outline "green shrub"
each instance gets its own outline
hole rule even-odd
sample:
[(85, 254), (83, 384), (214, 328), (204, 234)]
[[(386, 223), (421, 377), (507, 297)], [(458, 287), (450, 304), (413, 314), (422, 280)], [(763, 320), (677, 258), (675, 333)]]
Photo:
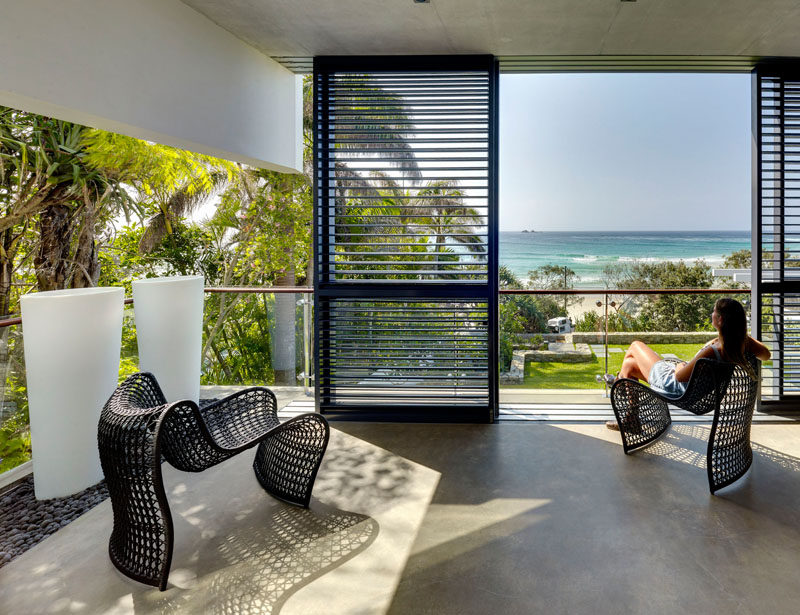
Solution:
[(575, 321), (574, 329), (579, 332), (594, 332), (603, 330), (603, 318), (594, 312), (585, 312)]
[(31, 459), (31, 442), (27, 407), (17, 411), (11, 418), (5, 421), (0, 429), (0, 473), (9, 470)]

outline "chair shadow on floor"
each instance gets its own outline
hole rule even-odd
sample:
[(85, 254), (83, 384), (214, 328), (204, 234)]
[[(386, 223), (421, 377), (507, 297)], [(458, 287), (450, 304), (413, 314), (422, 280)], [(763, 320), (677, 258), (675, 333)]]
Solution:
[(673, 423), (662, 437), (650, 445), (635, 452), (634, 455), (655, 456), (664, 458), (704, 469), (706, 468), (706, 456), (708, 437), (710, 433), (710, 428), (698, 425), (677, 424)]
[[(752, 441), (753, 464), (746, 474), (736, 482), (718, 492), (713, 496), (749, 509), (783, 524), (797, 526), (800, 519), (800, 458), (785, 453)], [(659, 440), (635, 453), (644, 457), (659, 457), (705, 469), (706, 465), (706, 449), (711, 426), (679, 424), (673, 423), (665, 435)]]
[(204, 540), (192, 558), (197, 566), (192, 572), (176, 568), (173, 574), (182, 588), (172, 584), (166, 592), (134, 593), (134, 608), (137, 613), (225, 613), (245, 615), (278, 613), (289, 598), (304, 587), (363, 552), (374, 542), (380, 530), (376, 520), (366, 515), (344, 511), (316, 502), (309, 510), (278, 504), (265, 516), (263, 511), (254, 511), (239, 521), (231, 531), (218, 539)]
[[(415, 465), (389, 451), (363, 441), (351, 438), (341, 441), (342, 435), (334, 432), (315, 483), (311, 509), (302, 509), (276, 502), (266, 510), (256, 506), (242, 518), (234, 520), (215, 537), (199, 540), (195, 551), (183, 559), (187, 566), (174, 562), (170, 588), (164, 593), (148, 591), (134, 596), (136, 612), (175, 613), (227, 613), (246, 615), (252, 613), (278, 613), (290, 598), (303, 588), (362, 553), (377, 539), (381, 528), (373, 516), (393, 507), (413, 489)], [(345, 508), (370, 513), (345, 512)], [(190, 529), (197, 537), (198, 529)]]
[(411, 462), (391, 452), (360, 440), (348, 440), (347, 446), (333, 446), (329, 447), (316, 480), (314, 495), (328, 503), (341, 507), (378, 513), (395, 505), (397, 500), (406, 496), (413, 483), (414, 467)]

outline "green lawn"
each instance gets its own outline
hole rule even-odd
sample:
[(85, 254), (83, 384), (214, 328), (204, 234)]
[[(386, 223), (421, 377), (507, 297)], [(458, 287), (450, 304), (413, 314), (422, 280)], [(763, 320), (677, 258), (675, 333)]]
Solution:
[[(525, 378), (523, 385), (513, 385), (501, 384), (502, 388), (568, 389), (603, 389), (602, 385), (595, 381), (595, 375), (604, 373), (604, 356), (595, 356), (594, 361), (585, 363), (531, 362), (526, 363)], [(684, 360), (690, 360), (703, 345), (699, 344), (655, 344), (650, 346), (660, 354), (671, 353)], [(621, 365), (624, 352), (610, 352), (608, 363), (609, 373), (617, 373)], [(624, 351), (626, 347), (620, 346), (609, 346), (619, 348)]]

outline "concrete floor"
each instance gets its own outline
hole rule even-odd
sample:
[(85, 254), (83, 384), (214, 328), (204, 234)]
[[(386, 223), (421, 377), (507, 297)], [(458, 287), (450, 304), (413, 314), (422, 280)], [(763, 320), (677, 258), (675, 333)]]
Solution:
[(800, 594), (796, 571), (800, 558), (800, 426), (754, 425), (755, 461), (752, 470), (740, 482), (712, 496), (708, 493), (704, 465), (708, 426), (674, 425), (667, 437), (647, 451), (625, 457), (616, 434), (596, 425), (500, 425), (490, 427), (438, 426), (426, 431), (415, 425), (386, 426), (377, 433), (373, 425), (344, 425), (340, 428), (441, 473), (441, 479), (395, 595), (390, 613), (694, 613), (798, 613)]
[(753, 425), (754, 467), (741, 481), (711, 497), (708, 492), (704, 464), (708, 425), (673, 425), (666, 437), (648, 450), (625, 457), (616, 434), (597, 424), (556, 424), (440, 425), (338, 423), (318, 479), (310, 512), (279, 504), (258, 490), (246, 453), (198, 476), (167, 470), (165, 479), (176, 525), (176, 552), (168, 592), (159, 593), (120, 576), (108, 561), (105, 546), (110, 526), (110, 508), (103, 504), (0, 570), (0, 613), (503, 613), (614, 613), (797, 613), (800, 596), (796, 570), (800, 561), (800, 425)]

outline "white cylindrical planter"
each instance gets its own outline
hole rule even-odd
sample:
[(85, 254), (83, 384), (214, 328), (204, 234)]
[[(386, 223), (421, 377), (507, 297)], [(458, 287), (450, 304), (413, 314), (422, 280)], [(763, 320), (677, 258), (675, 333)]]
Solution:
[(100, 464), (97, 441), (98, 420), (103, 406), (117, 386), (119, 369), (124, 298), (124, 289), (120, 287), (101, 287), (32, 293), (21, 297), (21, 308), (30, 420), (35, 494), (37, 499), (46, 499), (73, 494), (99, 482), (103, 476)]
[(136, 280), (132, 284), (139, 356), (139, 371), (153, 373), (169, 402), (188, 399), (198, 402), (200, 385), (204, 282), (203, 276), (177, 276)]

